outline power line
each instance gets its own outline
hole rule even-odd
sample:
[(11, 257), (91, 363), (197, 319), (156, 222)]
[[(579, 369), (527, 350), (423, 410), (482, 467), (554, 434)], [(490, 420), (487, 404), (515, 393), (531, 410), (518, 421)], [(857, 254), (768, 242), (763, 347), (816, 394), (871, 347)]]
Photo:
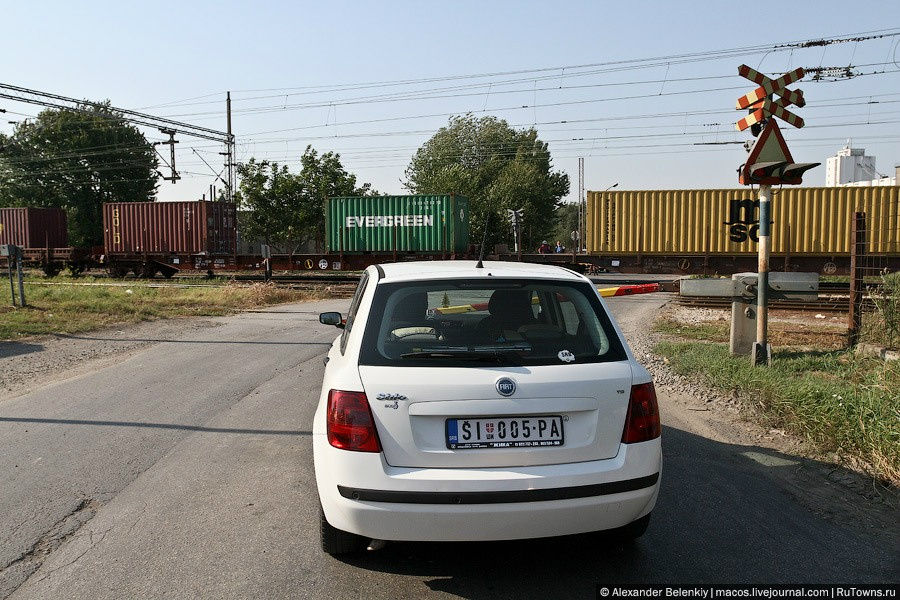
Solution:
[[(278, 96), (291, 95), (296, 91), (303, 93), (313, 90), (318, 93), (401, 86), (471, 79), (482, 79), (507, 76), (557, 72), (562, 73), (551, 77), (560, 77), (577, 76), (580, 69), (593, 69), (601, 67), (613, 67), (648, 68), (668, 64), (674, 64), (687, 59), (708, 60), (733, 57), (735, 55), (741, 55), (788, 51), (792, 49), (814, 47), (839, 43), (865, 41), (900, 36), (900, 28), (894, 27), (849, 34), (826, 39), (820, 38), (790, 41), (777, 44), (761, 44), (725, 49), (611, 61), (513, 70), (384, 81), (273, 88), (240, 89), (231, 91), (238, 93), (275, 92), (287, 92)], [(176, 100), (165, 105), (177, 104)], [(193, 100), (201, 97), (187, 99)]]
[[(125, 116), (125, 120), (151, 127), (158, 127), (162, 125), (177, 132), (198, 137), (205, 137), (219, 141), (227, 141), (227, 133), (220, 131), (179, 121), (175, 121), (165, 117), (160, 117), (127, 109), (109, 106), (99, 103), (86, 100), (80, 100), (60, 95), (8, 84), (0, 83), (0, 88), (19, 94), (41, 98), (47, 98), (59, 102), (71, 103), (75, 107), (54, 105), (53, 107), (66, 109), (91, 114), (95, 114), (81, 107), (87, 106), (105, 112), (115, 112)], [(0, 97), (4, 97), (8, 99), (49, 106), (50, 104), (25, 97), (0, 93)]]

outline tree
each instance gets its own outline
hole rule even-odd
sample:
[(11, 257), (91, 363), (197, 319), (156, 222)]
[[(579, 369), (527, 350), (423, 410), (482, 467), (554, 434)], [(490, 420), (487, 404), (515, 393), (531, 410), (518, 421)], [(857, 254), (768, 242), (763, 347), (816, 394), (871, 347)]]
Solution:
[(358, 187), (356, 176), (348, 172), (341, 163), (339, 154), (328, 152), (320, 155), (308, 145), (301, 159), (301, 171), (299, 175), (309, 197), (308, 209), (310, 213), (309, 222), (312, 227), (313, 238), (316, 242), (317, 249), (324, 248), (325, 236), (325, 212), (327, 199), (331, 197), (346, 196), (374, 196), (378, 193), (371, 188), (371, 184), (365, 183)]
[(0, 136), (0, 206), (60, 207), (67, 210), (70, 244), (77, 246), (102, 245), (102, 202), (152, 201), (156, 193), (158, 164), (154, 149), (139, 130), (125, 121), (120, 114), (110, 109), (107, 104), (84, 104), (79, 111), (51, 109), (41, 111), (36, 119), (18, 124), (11, 136)]
[(512, 238), (505, 216), (505, 209), (524, 209), (523, 244), (526, 249), (534, 247), (554, 232), (555, 209), (560, 200), (569, 191), (569, 177), (564, 173), (553, 170), (548, 145), (539, 139), (535, 128), (516, 130), (498, 118), (466, 116), (451, 118), (448, 126), (442, 128), (417, 151), (406, 170), (405, 187), (414, 193), (427, 194), (456, 193), (468, 197), (470, 204), (470, 229), (473, 243), (480, 243), (490, 214), (486, 242), (488, 246)]
[(315, 242), (317, 249), (324, 246), (325, 226), (325, 205), (327, 198), (337, 196), (370, 195), (374, 194), (369, 183), (356, 188), (356, 176), (347, 172), (341, 164), (339, 155), (331, 152), (320, 154), (309, 145), (301, 158), (301, 171), (296, 174), (290, 172), (287, 166), (264, 160), (258, 162), (254, 159), (238, 167), (239, 189), (235, 196), (241, 210), (241, 232), (249, 239), (260, 239), (291, 255), (305, 244)]
[(556, 211), (556, 228), (554, 238), (561, 241), (564, 246), (578, 248), (578, 242), (571, 240), (571, 232), (579, 230), (579, 204), (576, 202), (560, 203)]

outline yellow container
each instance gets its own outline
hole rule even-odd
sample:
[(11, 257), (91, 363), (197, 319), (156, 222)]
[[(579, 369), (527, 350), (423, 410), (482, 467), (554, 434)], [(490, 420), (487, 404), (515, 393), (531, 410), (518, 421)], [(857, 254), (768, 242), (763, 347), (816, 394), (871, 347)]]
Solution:
[[(593, 254), (617, 254), (736, 255), (757, 253), (758, 189), (672, 190), (587, 192), (587, 217), (586, 249)], [(900, 254), (900, 186), (883, 187), (786, 187), (773, 189), (772, 206), (772, 252), (777, 254), (808, 255), (832, 255), (849, 253), (851, 222), (856, 211), (867, 213), (868, 252), (876, 254)]]

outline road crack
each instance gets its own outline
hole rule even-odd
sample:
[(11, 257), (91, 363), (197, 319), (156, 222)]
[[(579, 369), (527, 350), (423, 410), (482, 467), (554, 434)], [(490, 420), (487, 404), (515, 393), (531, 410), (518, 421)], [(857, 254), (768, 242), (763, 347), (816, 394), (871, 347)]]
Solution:
[(48, 531), (38, 538), (30, 548), (4, 566), (0, 568), (0, 600), (5, 599), (17, 589), (34, 573), (40, 568), (46, 558), (67, 540), (72, 537), (89, 521), (95, 516), (101, 505), (98, 501), (92, 498), (82, 498), (70, 511), (53, 525)]

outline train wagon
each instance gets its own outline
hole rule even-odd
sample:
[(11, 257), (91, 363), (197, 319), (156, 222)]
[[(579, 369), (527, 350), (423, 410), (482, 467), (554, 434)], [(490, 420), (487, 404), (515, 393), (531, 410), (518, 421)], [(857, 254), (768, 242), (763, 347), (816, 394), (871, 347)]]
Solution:
[(233, 203), (203, 201), (184, 202), (133, 202), (103, 203), (104, 259), (110, 273), (115, 276), (123, 276), (130, 270), (140, 276), (152, 278), (157, 272), (169, 277), (181, 269), (211, 270), (221, 268), (234, 268), (236, 260), (236, 209)]
[[(586, 249), (593, 262), (623, 270), (654, 272), (726, 272), (755, 271), (758, 247), (759, 204), (756, 190), (741, 189), (617, 191), (587, 193)], [(786, 187), (773, 190), (771, 267), (792, 270), (811, 271), (829, 274), (848, 272), (852, 221), (855, 211), (865, 211), (868, 225), (867, 254), (882, 258), (884, 265), (896, 270), (900, 264), (900, 187)]]
[(356, 254), (379, 253), (437, 255), (448, 257), (466, 252), (468, 248), (469, 229), (468, 224), (469, 210), (467, 197), (451, 194), (441, 195), (419, 195), (328, 198), (326, 210), (326, 251), (331, 254)]
[(43, 268), (48, 275), (55, 275), (73, 255), (73, 249), (68, 246), (67, 219), (64, 210), (60, 208), (28, 207), (15, 207), (11, 208), (0, 208), (0, 245), (12, 244), (24, 248), (25, 263)]

